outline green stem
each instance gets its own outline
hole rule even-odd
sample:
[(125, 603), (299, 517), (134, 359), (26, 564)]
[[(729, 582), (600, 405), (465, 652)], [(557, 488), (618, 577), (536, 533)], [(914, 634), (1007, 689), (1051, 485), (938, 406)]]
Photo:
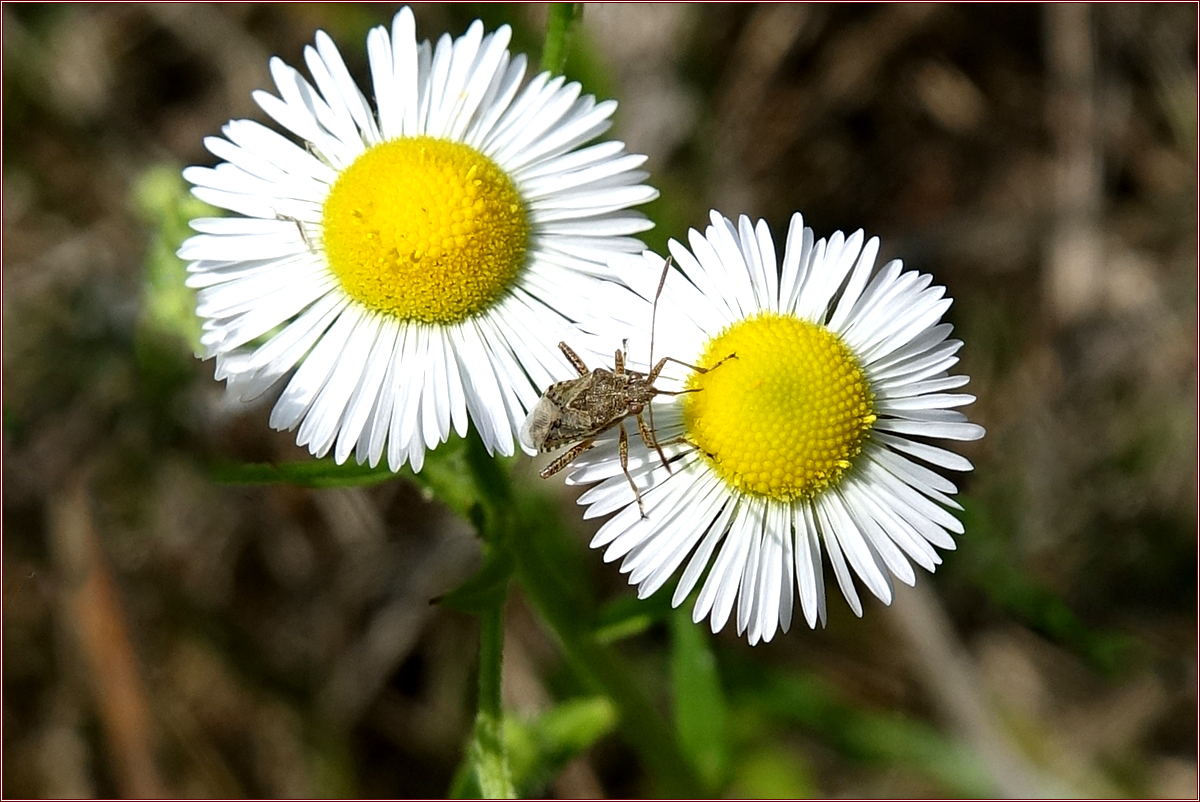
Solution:
[(503, 611), (498, 607), (481, 616), (479, 691), (479, 710), (497, 720), (502, 717), (501, 688), (503, 640)]
[(548, 11), (547, 30), (542, 53), (542, 69), (547, 70), (556, 75), (562, 73), (565, 67), (572, 25), (582, 17), (583, 3), (551, 3)]
[(503, 733), (503, 710), (501, 696), (503, 637), (503, 600), (481, 614), (480, 621), (479, 698), (472, 749), (475, 753), (475, 764), (480, 791), (485, 799), (511, 799), (516, 797), (509, 768)]
[[(472, 761), (481, 795), (485, 798), (511, 799), (516, 797), (509, 765), (503, 730), (504, 715), (501, 694), (503, 651), (503, 612), (509, 582), (506, 577), (494, 591), (481, 598), (478, 613), (480, 621), (480, 646), (477, 713), (472, 744)], [(468, 516), (473, 520), (484, 543), (485, 557), (494, 559), (506, 552), (508, 530), (512, 528), (511, 490), (507, 477), (487, 451), (477, 433), (473, 432), (466, 439), (465, 461), (473, 481), (475, 501), (468, 508)]]

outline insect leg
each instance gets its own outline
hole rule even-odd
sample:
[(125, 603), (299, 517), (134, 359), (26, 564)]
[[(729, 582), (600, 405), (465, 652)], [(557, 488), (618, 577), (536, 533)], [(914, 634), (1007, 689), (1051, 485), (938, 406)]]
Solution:
[(672, 469), (669, 464), (655, 434), (647, 424), (640, 413), (636, 415), (639, 428), (639, 432), (643, 441), (647, 447), (656, 450), (664, 467), (668, 470), (668, 473), (673, 473)]
[(716, 368), (731, 358), (736, 358), (736, 353), (731, 353), (720, 360), (710, 367), (705, 368), (688, 363), (682, 361), (671, 357), (664, 357), (655, 364), (648, 376), (649, 381), (654, 382), (668, 361), (690, 368), (699, 373), (706, 373)]
[(540, 477), (544, 479), (549, 477), (560, 471), (586, 451), (592, 447), (594, 438), (590, 438), (574, 446), (560, 456), (540, 472)]
[(283, 221), (288, 221), (294, 223), (299, 233), (299, 235), (305, 247), (308, 251), (313, 252), (313, 248), (303, 224), (298, 218), (288, 215), (284, 215), (276, 210), (276, 219)]
[[(689, 446), (693, 449), (699, 449), (693, 442), (689, 440), (686, 434), (681, 434), (662, 443), (663, 446), (670, 446), (680, 444), (684, 444)], [(715, 455), (708, 452), (703, 452), (711, 458)]]
[(581, 377), (589, 375), (590, 371), (580, 357), (564, 342), (560, 342), (559, 347), (569, 361)]
[(623, 422), (618, 424), (619, 430), (619, 455), (621, 467), (635, 494), (641, 518), (646, 518), (644, 507), (641, 494), (633, 478), (628, 469), (628, 437)]

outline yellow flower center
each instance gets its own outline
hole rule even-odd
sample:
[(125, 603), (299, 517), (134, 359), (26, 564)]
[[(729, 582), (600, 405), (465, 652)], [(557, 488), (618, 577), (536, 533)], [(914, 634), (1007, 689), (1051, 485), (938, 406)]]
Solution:
[(730, 354), (736, 355), (706, 373), (693, 373), (687, 386), (700, 391), (683, 396), (685, 425), (689, 440), (703, 452), (717, 474), (735, 490), (780, 501), (811, 498), (840, 480), (860, 451), (876, 418), (869, 384), (850, 349), (827, 328), (792, 316), (767, 312), (737, 323), (709, 341), (699, 364), (708, 368)]
[(324, 250), (331, 268), (347, 294), (371, 308), (405, 320), (442, 324), (457, 322), (486, 310), (510, 288), (524, 266), (530, 231), (524, 205), (512, 181), (494, 162), (467, 145), (425, 136), (394, 139), (369, 148), (338, 176), (324, 204), (322, 224)]

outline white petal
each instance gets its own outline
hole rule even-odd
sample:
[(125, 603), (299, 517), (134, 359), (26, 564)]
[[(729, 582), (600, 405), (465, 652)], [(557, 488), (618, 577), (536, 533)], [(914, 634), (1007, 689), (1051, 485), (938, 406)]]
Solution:
[(802, 214), (796, 212), (790, 222), (785, 248), (785, 253), (782, 267), (780, 287), (780, 310), (794, 311), (809, 268), (814, 242), (813, 230), (804, 226)]
[(861, 617), (863, 612), (862, 606), (847, 567), (836, 532), (836, 526), (828, 517), (828, 505), (817, 503), (815, 507), (816, 518), (836, 579), (845, 599), (857, 617)]
[(272, 411), (269, 424), (275, 429), (292, 429), (298, 424), (327, 380), (357, 320), (358, 316), (343, 309), (328, 330), (323, 333), (315, 347), (305, 358), (280, 397)]
[(893, 590), (888, 573), (878, 565), (868, 547), (863, 533), (859, 530), (837, 493), (825, 493), (817, 498), (816, 503), (819, 514), (823, 509), (831, 526), (825, 532), (826, 544), (830, 543), (831, 539), (835, 539), (854, 571), (864, 582), (874, 595), (886, 604), (890, 604), (893, 594)]
[(819, 533), (811, 504), (803, 501), (793, 512), (793, 524), (796, 530), (795, 569), (801, 604), (808, 625), (814, 629), (818, 621), (824, 624), (826, 613), (822, 562)]
[[(376, 26), (367, 33), (367, 51), (372, 85), (376, 99), (380, 136), (385, 141), (407, 133), (404, 129), (405, 114), (416, 116), (416, 80), (415, 43), (412, 36), (389, 39), (386, 29), (382, 26)], [(395, 26), (405, 14), (411, 22), (411, 12), (406, 6), (396, 17)], [(407, 63), (410, 56), (412, 64)]]
[(882, 432), (873, 432), (872, 438), (899, 451), (904, 452), (938, 466), (952, 470), (965, 471), (973, 470), (973, 465), (968, 459), (945, 449)]
[[(359, 443), (365, 443), (369, 446), (369, 419), (374, 410), (390, 363), (398, 332), (398, 326), (391, 320), (381, 317), (374, 320), (374, 336), (364, 370), (359, 378), (347, 403), (343, 424), (338, 434), (334, 450), (335, 463), (342, 464)], [(366, 461), (369, 451), (359, 461)], [(380, 452), (376, 451), (374, 457), (377, 461)]]
[[(680, 579), (672, 598), (672, 606), (679, 607), (692, 591), (705, 568), (709, 565), (712, 554), (719, 542), (726, 536), (732, 519), (739, 506), (738, 500), (730, 498), (726, 500), (719, 514), (706, 529), (703, 540), (692, 556)], [(707, 608), (701, 609), (698, 601), (693, 610), (693, 620), (697, 622), (707, 614)]]
[[(763, 531), (760, 518), (757, 526), (747, 529), (748, 550), (741, 567), (741, 577), (738, 585), (739, 591), (737, 595), (737, 631), (739, 635), (746, 634), (752, 619), (757, 617), (758, 587), (761, 579)], [(753, 646), (758, 642), (761, 633), (755, 628), (749, 632), (748, 639)], [(761, 508), (761, 505), (751, 505), (752, 508)]]
[(840, 296), (836, 307), (829, 321), (829, 328), (835, 331), (841, 331), (848, 319), (852, 309), (860, 296), (874, 268), (874, 264), (878, 254), (880, 242), (876, 236), (867, 241), (860, 254), (846, 286)]

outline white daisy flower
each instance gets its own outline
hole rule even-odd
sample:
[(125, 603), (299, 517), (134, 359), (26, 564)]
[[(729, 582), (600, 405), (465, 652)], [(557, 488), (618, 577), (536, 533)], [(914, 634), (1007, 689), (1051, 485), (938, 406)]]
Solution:
[(393, 19), (391, 35), (381, 26), (369, 31), (367, 46), (376, 107), (358, 90), (332, 40), (321, 31), (304, 55), (313, 83), (275, 57), (269, 64), (279, 95), (255, 92), (259, 106), (300, 143), (249, 119), (232, 121), (204, 144), (224, 163), (184, 170), (196, 196), (241, 216), (192, 221), (197, 234), (178, 251), (189, 264), (189, 285), (199, 288), (197, 311), (204, 321), (203, 344), (233, 396), (250, 400), (292, 374), (269, 419), (275, 429), (299, 429), (297, 440), (315, 455), (378, 463), (386, 449), (389, 468), (422, 468), (424, 453), (474, 423), (489, 451), (512, 454), (515, 431), (542, 386), (571, 367), (556, 347), (604, 275), (608, 256), (642, 250), (634, 235), (652, 225), (631, 207), (655, 198), (658, 191), (642, 184), (644, 156), (626, 154), (620, 141), (583, 146), (608, 128), (617, 103), (580, 94), (580, 86), (542, 72), (522, 87), (527, 59), (509, 54), (507, 25), (486, 36), (478, 20), (459, 38), (417, 43), (413, 12), (404, 7)]
[[(935, 548), (952, 549), (963, 525), (945, 508), (961, 509), (951, 498), (956, 486), (922, 463), (959, 472), (973, 469), (968, 459), (924, 439), (978, 440), (985, 432), (954, 408), (973, 402), (974, 396), (949, 392), (968, 383), (968, 377), (949, 374), (961, 344), (940, 319), (952, 303), (928, 275), (903, 270), (899, 260), (873, 271), (880, 243), (859, 233), (816, 240), (798, 213), (792, 219), (780, 272), (770, 229), (743, 216), (736, 225), (713, 211), (707, 232), (690, 231), (690, 249), (671, 240), (672, 269), (658, 302), (655, 353), (711, 370), (703, 373), (669, 362), (659, 378), (658, 389), (691, 391), (655, 399), (654, 435), (663, 448), (671, 468), (637, 436), (631, 436), (628, 469), (644, 500), (644, 518), (619, 461), (615, 436), (610, 435), (576, 460), (569, 483), (598, 483), (580, 497), (588, 518), (612, 514), (591, 543), (610, 561), (618, 559), (642, 598), (651, 595), (682, 567), (672, 602), (678, 607), (704, 577), (692, 616), (697, 623), (708, 616), (714, 633), (726, 624), (737, 602), (736, 627), (754, 644), (790, 627), (796, 591), (809, 627), (826, 618), (822, 552), (827, 555), (840, 589), (857, 616), (863, 611), (852, 575), (886, 604), (893, 596), (892, 577), (913, 584), (913, 562), (932, 572), (941, 560)], [(610, 266), (631, 290), (609, 281), (596, 306), (621, 311), (617, 326), (598, 317), (584, 326), (608, 342), (627, 336), (635, 370), (645, 371), (648, 352), (647, 326), (664, 259), (649, 252), (614, 259)]]

